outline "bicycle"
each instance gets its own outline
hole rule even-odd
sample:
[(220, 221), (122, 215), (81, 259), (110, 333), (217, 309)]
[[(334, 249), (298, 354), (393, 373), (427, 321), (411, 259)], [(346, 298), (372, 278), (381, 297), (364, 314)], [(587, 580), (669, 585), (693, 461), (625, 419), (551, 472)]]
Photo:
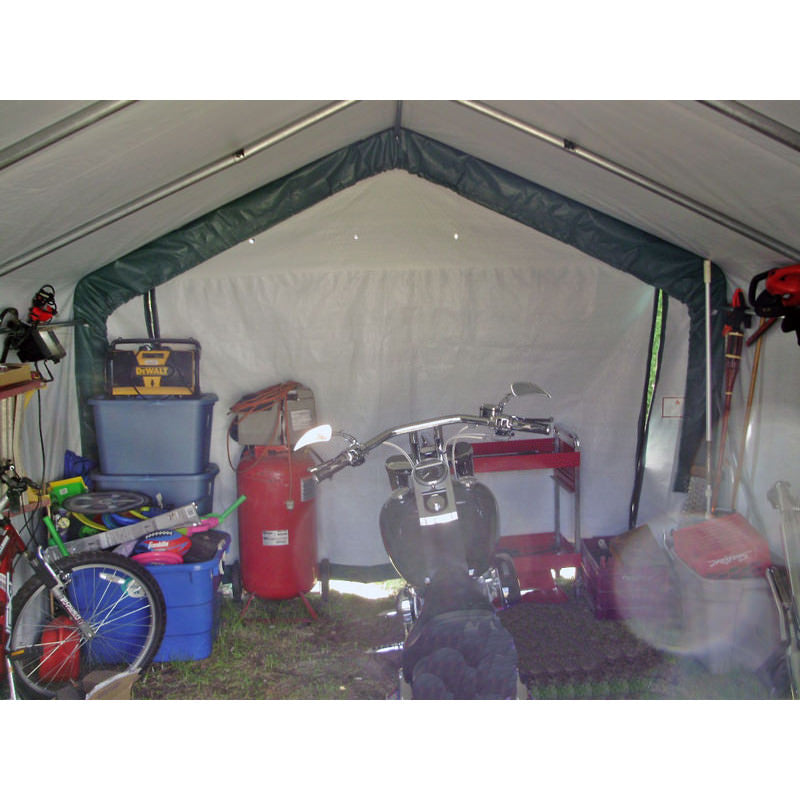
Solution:
[[(17, 474), (11, 461), (0, 464), (0, 480), (7, 492), (0, 502), (2, 529), (0, 537), (0, 646), (11, 698), (52, 699), (63, 689), (80, 686), (90, 673), (109, 671), (116, 673), (145, 670), (155, 656), (162, 641), (166, 624), (166, 602), (155, 577), (144, 567), (128, 557), (112, 552), (98, 551), (94, 542), (83, 542), (80, 552), (70, 553), (71, 542), (64, 542), (47, 513), (41, 518), (49, 536), (49, 548), (37, 542), (38, 526), (31, 526), (31, 537), (27, 545), (13, 524), (11, 516), (23, 508), (20, 500), (28, 488), (40, 489), (32, 481)], [(13, 585), (14, 569), (23, 557), (34, 572), (15, 593)]]

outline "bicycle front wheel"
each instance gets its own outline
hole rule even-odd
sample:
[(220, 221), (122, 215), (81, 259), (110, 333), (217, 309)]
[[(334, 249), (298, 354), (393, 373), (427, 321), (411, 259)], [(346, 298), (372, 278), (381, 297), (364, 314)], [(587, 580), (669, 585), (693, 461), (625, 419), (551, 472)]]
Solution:
[(33, 699), (54, 697), (59, 690), (68, 686), (78, 686), (89, 673), (100, 671), (118, 673), (148, 666), (156, 654), (163, 638), (166, 621), (166, 605), (158, 583), (149, 571), (131, 559), (108, 552), (90, 552), (62, 559), (53, 566), (65, 585), (67, 598), (93, 630), (90, 637), (85, 637), (38, 575), (31, 577), (20, 589), (13, 601), (14, 614), (9, 648), (16, 686), (20, 694)]

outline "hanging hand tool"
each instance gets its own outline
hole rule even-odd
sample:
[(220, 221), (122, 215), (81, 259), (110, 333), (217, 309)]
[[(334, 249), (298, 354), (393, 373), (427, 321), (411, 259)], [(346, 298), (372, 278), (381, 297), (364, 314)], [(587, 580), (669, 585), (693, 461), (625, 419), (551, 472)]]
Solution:
[(762, 319), (758, 329), (747, 341), (748, 347), (755, 343), (756, 347), (751, 374), (742, 433), (737, 458), (731, 497), (731, 509), (735, 511), (737, 494), (743, 467), (744, 454), (747, 438), (760, 360), (764, 334), (772, 327), (777, 318)]
[(745, 296), (741, 289), (735, 289), (732, 300), (732, 306), (723, 329), (723, 334), (725, 338), (725, 382), (723, 411), (719, 439), (716, 470), (713, 481), (711, 509), (712, 513), (716, 511), (723, 468), (725, 447), (734, 386), (740, 369), (742, 347), (744, 334), (742, 329), (750, 326), (751, 318), (745, 302)]
[[(760, 317), (773, 318), (783, 317), (781, 328), (784, 332), (795, 331), (800, 346), (800, 263), (770, 270), (756, 275), (751, 281), (749, 288), (749, 300), (755, 311)], [(765, 282), (765, 288), (757, 294), (758, 287), (762, 280)]]

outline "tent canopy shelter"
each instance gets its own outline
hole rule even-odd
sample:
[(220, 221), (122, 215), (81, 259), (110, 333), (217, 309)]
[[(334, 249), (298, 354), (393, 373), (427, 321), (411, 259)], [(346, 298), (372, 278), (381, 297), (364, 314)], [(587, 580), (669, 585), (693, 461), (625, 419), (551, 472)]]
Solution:
[[(705, 431), (705, 322), (703, 262), (712, 262), (712, 371), (717, 412), (724, 364), (722, 328), (731, 292), (767, 269), (800, 261), (795, 208), (800, 182), (800, 104), (791, 102), (476, 101), (4, 102), (0, 104), (0, 192), (7, 200), (0, 235), (3, 305), (24, 305), (44, 282), (54, 285), (62, 314), (80, 323), (61, 336), (70, 345), (45, 401), (68, 411), (45, 445), (53, 478), (65, 448), (95, 455), (89, 397), (102, 392), (104, 350), (112, 336), (143, 336), (142, 295), (156, 299), (163, 334), (200, 340), (202, 388), (218, 394), (212, 455), (219, 466), (217, 506), (236, 495), (225, 412), (242, 394), (291, 377), (314, 388), (320, 412), (362, 437), (402, 420), (454, 410), (472, 411), (515, 379), (532, 379), (550, 389), (554, 399), (547, 411), (583, 437), (587, 535), (621, 533), (627, 525), (641, 437), (642, 388), (650, 362), (655, 300), (665, 304), (663, 360), (644, 460), (642, 514), (663, 514), (679, 503)], [(750, 452), (742, 501), (757, 523), (770, 527), (763, 491), (771, 479), (789, 479), (797, 434), (788, 399), (797, 388), (791, 337), (772, 333), (773, 367), (767, 363), (763, 377), (765, 419), (758, 419), (758, 449)], [(385, 483), (376, 467), (365, 479), (351, 474), (320, 494), (322, 552), (338, 563), (369, 566), (382, 560), (374, 525)], [(525, 526), (520, 486), (497, 486), (505, 526)], [(676, 397), (683, 405), (677, 420), (667, 410)], [(38, 460), (32, 438), (27, 459)]]

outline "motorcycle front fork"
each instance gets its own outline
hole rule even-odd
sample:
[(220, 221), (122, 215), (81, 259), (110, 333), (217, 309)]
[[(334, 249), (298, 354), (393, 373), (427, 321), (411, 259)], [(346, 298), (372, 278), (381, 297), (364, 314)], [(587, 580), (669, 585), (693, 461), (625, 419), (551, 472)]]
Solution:
[(407, 638), (411, 629), (418, 618), (421, 607), (421, 601), (416, 591), (413, 587), (406, 585), (399, 592), (396, 599), (397, 610), (402, 620), (404, 629), (404, 638)]
[(499, 572), (495, 567), (490, 567), (487, 571), (477, 578), (477, 580), (489, 602), (495, 604), (496, 599), (500, 601), (500, 605), (504, 607), (508, 605), (506, 596)]

